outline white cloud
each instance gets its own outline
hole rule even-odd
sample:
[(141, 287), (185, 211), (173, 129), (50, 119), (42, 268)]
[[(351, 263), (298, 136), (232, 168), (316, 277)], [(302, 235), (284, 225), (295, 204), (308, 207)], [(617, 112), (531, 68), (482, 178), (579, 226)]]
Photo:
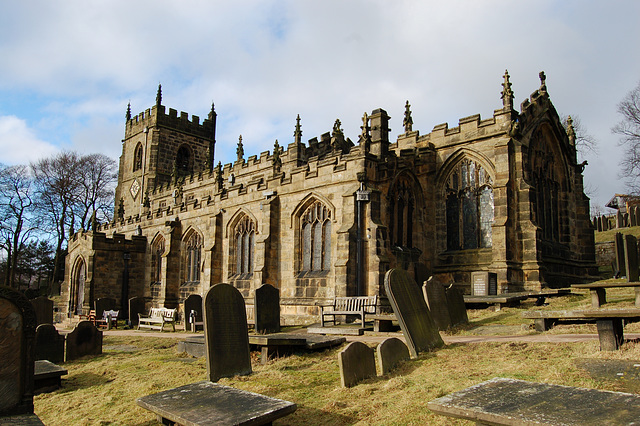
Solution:
[(54, 154), (59, 151), (56, 147), (45, 141), (40, 140), (28, 126), (24, 120), (14, 116), (0, 116), (0, 157), (0, 162), (7, 165), (22, 164), (26, 164)]

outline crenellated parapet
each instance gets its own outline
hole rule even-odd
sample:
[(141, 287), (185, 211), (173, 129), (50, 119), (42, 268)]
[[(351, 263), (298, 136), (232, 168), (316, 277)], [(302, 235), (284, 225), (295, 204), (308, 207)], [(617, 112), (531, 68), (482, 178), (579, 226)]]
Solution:
[(143, 131), (144, 129), (159, 126), (165, 127), (170, 129), (177, 130), (197, 136), (205, 138), (212, 138), (215, 128), (215, 121), (210, 113), (208, 118), (201, 122), (199, 116), (193, 115), (190, 118), (188, 113), (181, 111), (179, 116), (177, 110), (170, 108), (167, 114), (164, 105), (156, 105), (126, 120), (125, 133), (125, 138), (128, 138)]

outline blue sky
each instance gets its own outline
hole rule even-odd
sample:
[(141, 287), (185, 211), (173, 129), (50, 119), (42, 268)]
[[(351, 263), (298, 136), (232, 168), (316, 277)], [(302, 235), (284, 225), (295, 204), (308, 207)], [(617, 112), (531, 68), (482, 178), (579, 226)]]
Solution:
[(242, 133), (246, 157), (271, 149), (277, 138), (282, 146), (292, 142), (296, 114), (301, 114), (304, 141), (330, 131), (335, 120), (340, 119), (347, 137), (357, 141), (362, 114), (383, 107), (391, 117), (392, 137), (401, 132), (405, 100), (412, 104), (414, 128), (426, 135), (437, 124), (457, 125), (459, 118), (479, 113), (485, 118), (501, 107), (500, 93), (503, 72), (509, 69), (517, 106), (539, 86), (538, 71), (545, 70), (549, 94), (559, 113), (578, 116), (584, 127), (599, 143), (599, 153), (587, 156), (586, 182), (593, 205), (603, 205), (614, 193), (626, 190), (616, 171), (621, 153), (611, 129), (619, 119), (615, 105), (640, 82), (640, 58), (637, 47), (640, 40), (640, 2), (575, 0), (553, 1), (470, 0), (466, 1), (304, 1), (122, 1), (34, 0), (23, 2), (3, 2), (0, 26), (0, 162), (7, 164), (28, 163), (66, 148), (85, 153), (100, 152), (119, 159), (126, 107), (130, 100), (134, 115), (154, 105), (158, 82), (163, 86), (163, 105), (204, 118), (215, 101), (218, 120), (216, 160), (234, 161), (236, 142)]

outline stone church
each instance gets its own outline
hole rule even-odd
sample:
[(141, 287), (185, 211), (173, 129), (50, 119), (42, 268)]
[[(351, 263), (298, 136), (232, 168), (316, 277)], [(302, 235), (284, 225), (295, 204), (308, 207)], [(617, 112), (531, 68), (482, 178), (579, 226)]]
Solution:
[(362, 117), (362, 130), (355, 143), (345, 136), (337, 119), (331, 131), (303, 142), (299, 115), (289, 144), (274, 142), (273, 150), (245, 157), (240, 137), (235, 163), (223, 165), (215, 161), (216, 113), (213, 107), (205, 120), (163, 106), (160, 87), (154, 107), (134, 116), (128, 106), (120, 159), (114, 220), (76, 233), (69, 240), (63, 296), (69, 315), (88, 310), (96, 298), (112, 296), (125, 311), (128, 297), (144, 296), (148, 306), (178, 307), (189, 294), (203, 294), (211, 286), (222, 281), (236, 286), (251, 304), (254, 290), (266, 282), (280, 289), (282, 317), (293, 320), (316, 314), (316, 304), (337, 296), (380, 295), (384, 301), (383, 276), (388, 269), (402, 267), (420, 283), (432, 275), (468, 294), (473, 293), (472, 273), (491, 273), (497, 293), (557, 287), (592, 279), (596, 273), (593, 229), (589, 219), (589, 200), (583, 189), (583, 164), (577, 164), (576, 138), (570, 119), (566, 131), (550, 99), (544, 73), (540, 73), (541, 86), (515, 110), (509, 74), (504, 72), (500, 106), (489, 119), (474, 115), (460, 119), (456, 128), (441, 123), (425, 135), (414, 129), (409, 101), (405, 106), (402, 134), (391, 140), (387, 111), (378, 108)]

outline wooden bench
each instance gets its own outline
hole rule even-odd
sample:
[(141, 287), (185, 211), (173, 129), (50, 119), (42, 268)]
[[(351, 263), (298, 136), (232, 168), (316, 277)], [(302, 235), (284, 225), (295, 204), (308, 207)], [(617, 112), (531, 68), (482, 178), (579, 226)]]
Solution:
[(105, 326), (107, 329), (111, 329), (111, 327), (117, 328), (117, 321), (119, 314), (119, 310), (105, 310), (101, 319), (95, 319), (94, 323), (97, 327), (101, 326)]
[(640, 395), (600, 390), (531, 382), (505, 378), (495, 378), (429, 402), (427, 407), (437, 414), (474, 421), (483, 425), (531, 425), (535, 424), (558, 425), (596, 425), (613, 424), (618, 425), (635, 424), (640, 416)]
[(566, 311), (529, 311), (522, 313), (522, 318), (533, 319), (537, 331), (546, 331), (561, 319), (570, 320), (580, 320), (590, 322), (596, 322), (599, 338), (601, 350), (617, 350), (624, 340), (623, 331), (623, 321), (635, 321), (640, 320), (640, 309), (631, 308), (629, 309), (597, 309)]
[(392, 313), (388, 314), (376, 314), (366, 316), (374, 321), (374, 332), (387, 332), (394, 331), (395, 328), (392, 322), (397, 321), (397, 317)]
[(597, 283), (581, 284), (576, 284), (572, 285), (572, 288), (585, 289), (590, 289), (592, 308), (598, 308), (602, 306), (600, 305), (606, 304), (606, 289), (611, 288), (623, 288), (630, 287), (635, 288), (635, 306), (640, 308), (640, 282), (621, 282), (617, 283), (613, 282), (595, 282)]
[[(359, 316), (363, 327), (365, 326), (365, 316), (367, 313), (375, 315), (378, 296), (375, 296), (363, 296), (341, 297), (335, 297), (331, 305), (319, 305), (320, 309), (321, 309), (320, 320), (321, 327), (324, 327), (325, 322), (331, 322), (336, 323), (335, 317), (338, 315), (354, 315)], [(325, 320), (326, 316), (331, 316), (332, 320)]]
[(137, 329), (146, 328), (154, 329), (164, 331), (164, 324), (170, 324), (175, 332), (175, 325), (177, 309), (159, 308), (151, 308), (148, 316), (138, 314), (139, 320)]
[(207, 381), (203, 381), (157, 393), (136, 399), (138, 405), (156, 414), (162, 425), (178, 425), (261, 425), (270, 424), (275, 420), (293, 413), (297, 407), (295, 403)]

